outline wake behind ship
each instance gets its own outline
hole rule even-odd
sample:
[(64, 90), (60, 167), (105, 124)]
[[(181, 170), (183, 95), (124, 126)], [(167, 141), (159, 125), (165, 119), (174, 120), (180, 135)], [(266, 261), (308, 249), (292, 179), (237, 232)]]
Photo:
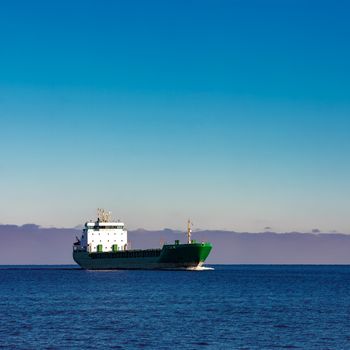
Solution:
[(187, 244), (181, 244), (177, 239), (174, 244), (164, 244), (161, 249), (129, 250), (128, 247), (127, 232), (123, 223), (119, 221), (112, 221), (110, 213), (100, 209), (99, 208), (97, 221), (86, 222), (81, 238), (74, 243), (73, 248), (73, 258), (75, 262), (85, 269), (92, 270), (136, 269), (195, 269), (202, 266), (211, 251), (212, 247), (211, 243), (205, 242), (198, 243), (191, 239), (191, 224), (190, 220), (188, 221), (187, 236)]

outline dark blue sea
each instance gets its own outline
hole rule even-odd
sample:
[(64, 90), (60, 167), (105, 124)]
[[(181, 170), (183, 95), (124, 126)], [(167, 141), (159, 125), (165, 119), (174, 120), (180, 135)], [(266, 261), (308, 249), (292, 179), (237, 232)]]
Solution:
[(2, 266), (0, 270), (0, 348), (7, 349), (233, 349), (350, 349), (350, 266), (214, 266), (214, 271), (132, 271), (90, 272), (68, 267), (32, 267), (18, 268)]

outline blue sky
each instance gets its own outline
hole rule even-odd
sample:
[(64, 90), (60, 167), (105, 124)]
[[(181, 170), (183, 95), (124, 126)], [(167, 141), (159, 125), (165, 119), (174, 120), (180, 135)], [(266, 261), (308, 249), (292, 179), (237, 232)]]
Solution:
[(168, 1), (13, 1), (0, 4), (0, 115), (2, 135), (0, 139), (1, 222), (21, 224), (31, 222), (43, 225), (72, 226), (94, 216), (96, 207), (105, 207), (124, 220), (130, 228), (182, 228), (188, 216), (192, 217), (197, 227), (255, 231), (270, 227), (277, 231), (322, 229), (350, 232), (348, 213), (350, 198), (349, 132), (350, 128), (350, 25), (348, 19), (349, 5), (344, 1)]

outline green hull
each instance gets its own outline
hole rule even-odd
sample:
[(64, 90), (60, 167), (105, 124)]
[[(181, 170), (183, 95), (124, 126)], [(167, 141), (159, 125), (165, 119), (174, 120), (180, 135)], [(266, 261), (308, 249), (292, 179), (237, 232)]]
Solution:
[(73, 258), (75, 262), (85, 269), (92, 270), (134, 269), (192, 269), (202, 266), (209, 254), (212, 248), (211, 243), (193, 243), (189, 244), (184, 244), (164, 245), (162, 249), (136, 250), (114, 252), (98, 253), (89, 253), (85, 251), (73, 250)]

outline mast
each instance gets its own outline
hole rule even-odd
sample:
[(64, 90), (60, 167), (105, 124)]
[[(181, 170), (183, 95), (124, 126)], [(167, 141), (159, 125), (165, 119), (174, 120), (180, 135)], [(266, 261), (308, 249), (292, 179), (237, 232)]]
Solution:
[(188, 244), (191, 244), (191, 234), (192, 232), (191, 227), (193, 224), (190, 219), (188, 219), (187, 232)]
[(98, 208), (97, 211), (98, 221), (103, 222), (110, 222), (111, 220), (111, 212), (107, 212), (106, 210)]

